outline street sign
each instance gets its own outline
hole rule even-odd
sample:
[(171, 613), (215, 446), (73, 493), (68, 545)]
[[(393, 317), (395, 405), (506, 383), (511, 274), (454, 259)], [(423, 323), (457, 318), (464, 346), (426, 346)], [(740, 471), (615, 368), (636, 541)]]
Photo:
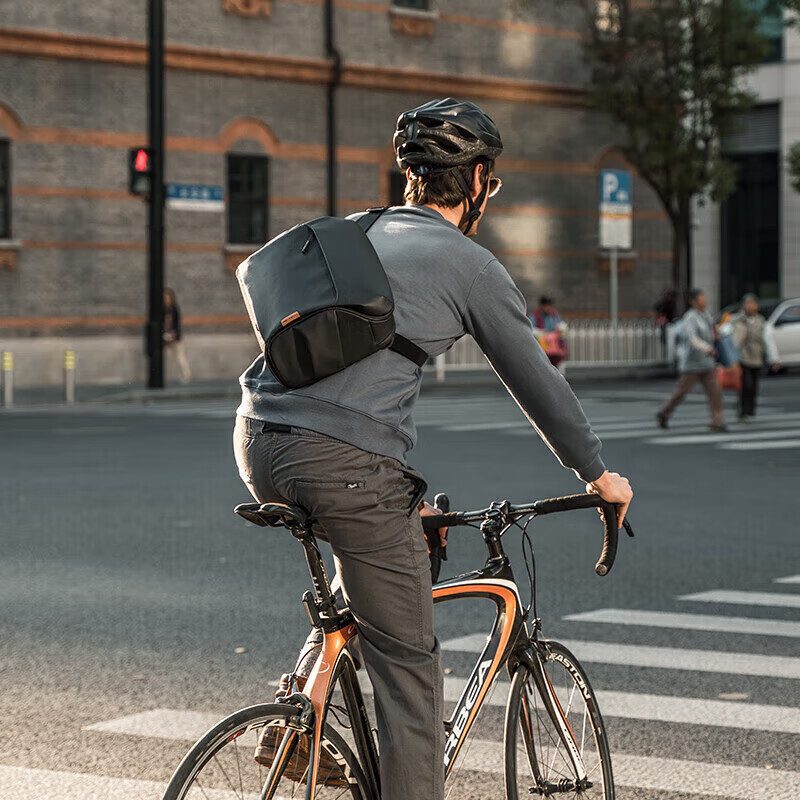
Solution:
[(169, 183), (167, 187), (167, 208), (171, 209), (210, 212), (218, 212), (225, 210), (223, 187), (208, 185)]
[(632, 249), (632, 182), (631, 173), (627, 171), (606, 169), (600, 172), (600, 192), (599, 205), (600, 227), (599, 234), (601, 249)]

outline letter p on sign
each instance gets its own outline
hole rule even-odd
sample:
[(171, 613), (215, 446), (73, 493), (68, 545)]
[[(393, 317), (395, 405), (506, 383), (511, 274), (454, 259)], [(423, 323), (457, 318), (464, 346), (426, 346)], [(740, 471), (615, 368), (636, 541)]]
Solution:
[(619, 181), (617, 176), (615, 173), (608, 171), (604, 171), (603, 176), (603, 202), (613, 202), (615, 194), (619, 186)]

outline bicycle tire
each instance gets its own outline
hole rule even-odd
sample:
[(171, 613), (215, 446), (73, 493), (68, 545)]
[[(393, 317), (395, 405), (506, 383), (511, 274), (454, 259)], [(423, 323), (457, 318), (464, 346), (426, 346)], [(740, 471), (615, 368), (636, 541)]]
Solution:
[[(561, 780), (576, 780), (571, 764), (539, 694), (528, 666), (521, 662), (514, 672), (508, 701), (504, 731), (505, 782), (507, 800), (545, 794), (536, 787), (535, 762), (540, 765), (540, 776), (552, 785)], [(571, 652), (557, 641), (541, 643), (539, 651), (553, 674), (548, 674), (579, 746), (592, 787), (581, 791), (577, 789), (557, 792), (592, 800), (614, 800), (615, 794), (610, 752), (605, 729), (594, 692), (584, 670)], [(519, 766), (527, 764), (528, 776), (520, 775)], [(586, 736), (587, 721), (591, 730), (591, 737)], [(580, 706), (582, 713), (574, 713)], [(593, 742), (590, 755), (589, 741)], [(558, 673), (561, 679), (553, 680)]]
[[(218, 800), (242, 800), (253, 796), (259, 797), (269, 769), (257, 764), (251, 757), (256, 736), (247, 737), (253, 743), (239, 742), (239, 738), (252, 731), (258, 733), (266, 726), (272, 724), (284, 729), (287, 718), (297, 716), (298, 710), (294, 706), (278, 703), (255, 705), (238, 711), (219, 722), (198, 740), (183, 759), (173, 775), (162, 800), (197, 800), (211, 796)], [(326, 723), (323, 731), (322, 744), (323, 751), (337, 762), (347, 779), (346, 786), (329, 787), (324, 785), (325, 776), (321, 773), (315, 797), (319, 799), (348, 797), (352, 800), (375, 800), (357, 758), (338, 732)], [(270, 797), (306, 797), (306, 786), (301, 777), (284, 775), (290, 760), (288, 758)], [(219, 761), (219, 755), (228, 747), (226, 763), (239, 765), (238, 773), (231, 778), (232, 767), (226, 770)], [(206, 775), (205, 784), (198, 779), (206, 767), (212, 768), (215, 773)], [(241, 766), (247, 766), (247, 775), (242, 775)], [(286, 787), (291, 787), (291, 793), (287, 794)]]

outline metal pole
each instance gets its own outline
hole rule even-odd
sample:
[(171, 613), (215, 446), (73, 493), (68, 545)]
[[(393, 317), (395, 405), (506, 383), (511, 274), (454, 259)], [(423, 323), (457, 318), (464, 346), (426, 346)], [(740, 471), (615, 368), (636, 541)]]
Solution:
[(618, 318), (619, 314), (618, 307), (618, 251), (616, 247), (612, 247), (610, 254), (610, 284), (609, 288), (610, 310), (610, 361), (617, 361), (618, 355)]
[(326, 131), (327, 153), (327, 216), (337, 216), (337, 168), (336, 151), (337, 145), (336, 122), (336, 99), (337, 87), (340, 82), (342, 69), (341, 57), (335, 46), (334, 25), (334, 0), (325, 0), (324, 13), (324, 22), (326, 55), (331, 61), (332, 71), (330, 80), (327, 87), (327, 118)]
[(435, 357), (434, 362), (434, 374), (436, 382), (444, 382), (446, 375), (446, 359), (445, 354), (440, 354)]
[(13, 352), (5, 351), (2, 354), (3, 389), (3, 404), (5, 408), (11, 408), (13, 405), (13, 391), (14, 387), (13, 372), (14, 359), (13, 358)]
[(148, 326), (147, 331), (147, 344), (149, 363), (148, 387), (153, 388), (164, 388), (163, 353), (164, 228), (164, 0), (148, 0), (149, 77), (148, 96), (149, 103), (148, 118), (148, 141), (150, 153), (151, 180), (149, 214)]
[(75, 369), (75, 352), (72, 350), (65, 350), (64, 357), (64, 400), (67, 405), (73, 405), (75, 402), (76, 376)]

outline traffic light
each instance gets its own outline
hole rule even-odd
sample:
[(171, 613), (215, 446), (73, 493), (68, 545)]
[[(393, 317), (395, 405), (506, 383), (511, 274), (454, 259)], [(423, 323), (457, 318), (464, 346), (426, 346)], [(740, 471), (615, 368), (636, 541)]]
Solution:
[(151, 190), (151, 156), (149, 148), (133, 148), (129, 150), (129, 192), (135, 195), (149, 197)]

